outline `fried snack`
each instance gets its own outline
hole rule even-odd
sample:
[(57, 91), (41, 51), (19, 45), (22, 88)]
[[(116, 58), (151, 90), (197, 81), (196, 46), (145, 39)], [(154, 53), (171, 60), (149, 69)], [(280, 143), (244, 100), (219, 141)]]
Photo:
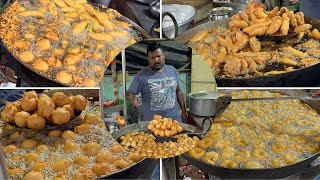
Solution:
[(58, 107), (58, 108), (53, 111), (52, 114), (52, 119), (54, 124), (58, 124), (59, 125), (67, 123), (71, 118), (71, 113), (67, 109)]
[(14, 103), (8, 102), (7, 102), (4, 109), (1, 113), (1, 114), (3, 121), (8, 122), (12, 122), (14, 121), (14, 117), (15, 115), (18, 111), (17, 107), (12, 104)]
[(271, 23), (268, 27), (266, 31), (266, 35), (269, 36), (269, 35), (273, 35), (277, 32), (278, 32), (282, 24), (282, 18), (279, 16), (275, 16), (274, 18), (273, 16)]
[(207, 34), (208, 36), (209, 30), (205, 29), (207, 30), (204, 30), (198, 33), (192, 38), (188, 41), (192, 42), (196, 42), (200, 40), (206, 36)]
[(25, 180), (42, 180), (44, 179), (43, 175), (39, 172), (35, 171), (31, 171), (27, 173), (26, 173), (23, 178)]
[(282, 57), (279, 62), (281, 64), (287, 65), (290, 66), (299, 66), (299, 64), (295, 61), (290, 58), (286, 57)]
[(237, 58), (233, 59), (229, 59), (224, 66), (223, 71), (224, 69), (225, 74), (230, 75), (238, 75), (242, 72), (240, 72), (241, 68), (241, 60)]
[(17, 112), (14, 116), (14, 120), (15, 124), (19, 127), (24, 128), (27, 126), (27, 118), (31, 117), (30, 116), (30, 114), (29, 113), (24, 111), (19, 111), (21, 112)]
[(294, 55), (299, 58), (303, 58), (303, 57), (307, 56), (307, 54), (301, 51), (297, 50), (290, 46), (282, 48), (283, 51), (287, 51), (293, 54)]
[(243, 29), (249, 26), (246, 21), (242, 20), (233, 20), (229, 22), (229, 27), (232, 28), (234, 27), (238, 28)]
[[(95, 179), (97, 176), (92, 170), (81, 167), (78, 172), (77, 172), (72, 176), (72, 180), (87, 179)], [(96, 172), (100, 172), (104, 170), (102, 169), (98, 170), (97, 168), (96, 171)], [(106, 171), (105, 169), (104, 171)]]
[(256, 169), (257, 168), (264, 168), (264, 166), (258, 162), (252, 161), (248, 161), (250, 162), (245, 163), (245, 167), (248, 168)]
[(73, 109), (75, 110), (82, 111), (86, 108), (87, 104), (87, 101), (85, 97), (81, 95), (75, 95), (77, 96), (73, 96), (71, 100), (71, 104)]
[(305, 24), (304, 15), (304, 13), (302, 12), (297, 12), (295, 15), (295, 16), (297, 20), (298, 26), (300, 26), (304, 24)]
[(38, 114), (34, 114), (32, 115), (26, 119), (27, 123), (27, 127), (31, 129), (41, 129), (45, 127), (46, 123), (46, 119), (42, 116)]
[(148, 126), (148, 129), (153, 133), (158, 136), (160, 136), (164, 137), (164, 136), (168, 137), (173, 136), (183, 131), (183, 129), (176, 120), (172, 120), (171, 118), (163, 118), (157, 115), (155, 115), (153, 120), (152, 120)]
[(53, 100), (55, 105), (61, 107), (64, 105), (68, 104), (69, 103), (68, 98), (63, 92), (57, 92), (52, 95), (52, 100)]
[(265, 13), (263, 8), (256, 8), (254, 12), (257, 18), (262, 19), (267, 17), (269, 16)]
[(320, 39), (320, 33), (318, 29), (313, 29), (310, 34), (311, 36), (312, 37), (316, 39)]
[(88, 156), (91, 156), (96, 155), (100, 152), (101, 148), (102, 147), (98, 144), (94, 142), (89, 142), (91, 143), (88, 143), (84, 145), (83, 145), (81, 149), (84, 154)]
[(219, 165), (223, 167), (232, 168), (238, 168), (239, 166), (240, 165), (236, 162), (232, 160), (225, 160), (221, 161)]
[(22, 98), (21, 103), (21, 107), (24, 111), (28, 112), (32, 112), (36, 110), (37, 108), (38, 95), (37, 94), (35, 91), (28, 91), (30, 92), (25, 92)]
[(250, 46), (254, 53), (255, 52), (260, 52), (261, 48), (261, 44), (260, 43), (257, 39), (256, 37), (251, 37), (249, 40), (249, 42)]
[(312, 28), (312, 25), (308, 24), (305, 24), (301, 25), (295, 28), (294, 31), (295, 32), (299, 34), (299, 33), (308, 31), (309, 30)]
[(78, 156), (75, 158), (74, 159), (73, 163), (78, 165), (81, 166), (88, 164), (88, 163), (90, 159), (86, 156)]
[(72, 162), (70, 160), (62, 159), (57, 161), (51, 166), (51, 167), (53, 171), (57, 173), (60, 172), (64, 172), (68, 169), (66, 168), (69, 168)]
[(264, 35), (268, 27), (268, 26), (271, 22), (271, 20), (266, 21), (261, 23), (254, 24), (244, 29), (243, 28), (243, 32), (247, 33), (250, 36), (260, 36)]
[(206, 152), (203, 158), (203, 161), (209, 164), (215, 165), (217, 161), (219, 158), (219, 154), (215, 152)]
[(52, 114), (54, 110), (55, 106), (53, 100), (49, 97), (46, 95), (40, 95), (37, 106), (38, 110), (38, 114), (46, 118), (49, 118)]
[(281, 36), (282, 35), (287, 35), (289, 30), (290, 20), (285, 12), (283, 15), (282, 13), (282, 23), (280, 29)]
[(204, 155), (205, 155), (204, 149), (203, 151), (201, 148), (195, 148), (189, 151), (188, 152), (189, 155), (194, 158), (199, 159)]

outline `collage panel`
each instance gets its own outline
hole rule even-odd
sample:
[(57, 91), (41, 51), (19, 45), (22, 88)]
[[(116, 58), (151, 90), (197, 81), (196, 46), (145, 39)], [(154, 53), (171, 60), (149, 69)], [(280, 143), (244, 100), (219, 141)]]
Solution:
[[(189, 110), (198, 127), (201, 127), (204, 118), (209, 117), (213, 122), (208, 133), (200, 135), (196, 135), (192, 138), (197, 139), (197, 147), (173, 159), (163, 159), (163, 169), (164, 179), (319, 179), (319, 129), (320, 125), (319, 114), (319, 98), (315, 97), (319, 91), (304, 89), (218, 89), (218, 91), (201, 92), (210, 95), (212, 99), (199, 99), (193, 98), (193, 101), (206, 106), (201, 106), (204, 108), (190, 107)], [(206, 114), (208, 109), (210, 109), (211, 115)], [(212, 109), (217, 109), (216, 113), (213, 113)]]
[[(320, 81), (317, 77), (319, 73), (319, 58), (317, 52), (319, 48), (319, 39), (318, 35), (319, 27), (319, 21), (316, 17), (315, 12), (310, 12), (302, 7), (314, 5), (319, 7), (319, 3), (302, 0), (301, 4), (302, 11), (298, 11), (293, 6), (299, 4), (293, 4), (287, 7), (276, 6), (274, 2), (266, 1), (265, 5), (257, 1), (243, 3), (236, 1), (215, 1), (211, 2), (205, 1), (192, 2), (187, 1), (181, 2), (164, 1), (163, 10), (166, 14), (163, 20), (163, 32), (175, 40), (181, 43), (189, 46), (200, 53), (202, 57), (212, 69), (217, 82), (218, 87), (315, 87), (319, 85)], [(178, 23), (174, 24), (172, 20), (172, 15)], [(213, 74), (206, 74), (209, 76)]]
[(80, 87), (99, 87), (101, 79), (105, 70), (118, 53), (130, 45), (143, 39), (148, 39), (152, 37), (159, 37), (159, 33), (153, 31), (158, 28), (159, 3), (154, 5), (155, 9), (152, 11), (145, 11), (150, 7), (147, 2), (143, 3), (136, 1), (125, 1), (121, 4), (116, 1), (58, 0), (53, 1), (45, 0), (36, 0), (32, 1), (24, 0), (8, 0), (1, 1), (0, 16), (0, 20), (1, 58), (0, 62), (2, 74), (8, 74), (1, 81), (2, 86), (19, 87), (59, 87), (63, 86)]
[(99, 99), (99, 89), (15, 89), (4, 89), (0, 91), (1, 99), (1, 114), (0, 129), (1, 137), (0, 162), (2, 163), (0, 174), (1, 179), (94, 179), (98, 178), (109, 179), (155, 179), (152, 174), (158, 160), (153, 159), (145, 159), (125, 149), (113, 137), (106, 126), (104, 120), (100, 117), (101, 109)]

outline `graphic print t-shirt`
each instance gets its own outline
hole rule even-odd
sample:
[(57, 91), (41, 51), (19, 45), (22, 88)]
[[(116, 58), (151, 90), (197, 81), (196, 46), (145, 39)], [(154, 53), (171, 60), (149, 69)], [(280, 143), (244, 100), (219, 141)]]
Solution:
[(148, 121), (152, 120), (155, 114), (181, 121), (181, 115), (179, 114), (179, 110), (176, 95), (176, 90), (179, 85), (179, 79), (176, 71), (174, 67), (169, 65), (165, 65), (165, 69), (161, 72), (153, 71), (151, 68), (147, 67), (141, 70), (135, 77), (128, 90), (129, 91), (137, 96), (140, 92), (142, 99), (142, 104), (143, 120)]

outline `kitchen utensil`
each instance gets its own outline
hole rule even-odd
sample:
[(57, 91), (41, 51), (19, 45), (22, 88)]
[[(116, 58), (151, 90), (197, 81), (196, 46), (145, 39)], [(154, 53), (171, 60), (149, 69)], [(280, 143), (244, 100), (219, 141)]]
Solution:
[[(174, 18), (177, 22), (178, 35), (183, 32), (184, 32), (190, 27), (191, 23), (196, 16), (196, 12), (194, 8), (193, 7), (188, 5), (170, 4), (164, 4), (166, 5), (162, 5), (162, 9), (163, 13), (167, 12), (172, 14)], [(175, 27), (173, 21), (168, 17), (164, 17), (162, 22), (162, 26), (163, 34), (167, 37), (171, 39), (175, 37)]]
[(216, 117), (220, 115), (227, 107), (231, 102), (248, 101), (260, 101), (273, 100), (271, 101), (278, 100), (291, 100), (295, 99), (302, 100), (320, 100), (320, 98), (315, 98), (308, 96), (295, 96), (270, 98), (264, 97), (266, 98), (254, 98), (236, 99), (232, 99), (232, 97), (228, 95), (223, 96), (219, 96), (218, 92), (216, 91), (207, 91), (209, 92), (201, 91), (203, 92), (192, 93), (188, 94), (189, 100), (189, 109), (192, 114), (200, 116), (212, 117)]
[(231, 14), (232, 15), (236, 14), (240, 12), (243, 12), (246, 8), (249, 0), (213, 0), (213, 2), (214, 6), (219, 7), (229, 7), (233, 8), (233, 10)]
[(218, 8), (214, 8), (209, 11), (209, 21), (213, 21), (229, 18), (231, 17), (231, 12), (232, 14), (233, 8), (231, 7), (216, 7)]

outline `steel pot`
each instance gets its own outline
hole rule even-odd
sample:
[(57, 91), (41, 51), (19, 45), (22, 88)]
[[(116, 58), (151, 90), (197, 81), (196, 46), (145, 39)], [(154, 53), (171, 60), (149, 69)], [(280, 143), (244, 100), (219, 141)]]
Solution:
[(225, 100), (232, 98), (229, 96), (223, 96), (219, 97), (219, 93), (216, 91), (199, 91), (201, 92), (192, 93), (188, 94), (189, 102), (189, 109), (190, 113), (199, 116), (209, 117), (213, 117), (217, 116), (223, 112), (230, 103), (231, 102), (229, 102)]
[(231, 12), (232, 14), (233, 8), (231, 7), (216, 7), (218, 8), (214, 8), (209, 11), (209, 21), (213, 21), (229, 18), (231, 17)]

